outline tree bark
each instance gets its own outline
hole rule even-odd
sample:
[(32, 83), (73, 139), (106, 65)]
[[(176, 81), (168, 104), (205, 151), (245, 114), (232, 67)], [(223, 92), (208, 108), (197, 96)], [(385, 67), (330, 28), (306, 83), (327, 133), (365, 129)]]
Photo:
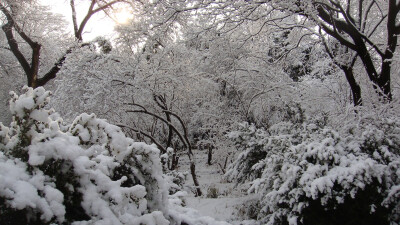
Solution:
[(361, 90), (360, 86), (357, 83), (354, 77), (353, 71), (351, 67), (342, 66), (341, 68), (345, 74), (347, 80), (350, 86), (352, 94), (354, 107), (355, 106), (360, 106), (362, 105)]
[(190, 159), (190, 169), (194, 184), (196, 189), (196, 194), (195, 192), (196, 197), (199, 196), (203, 195), (202, 194), (199, 184), (198, 180), (197, 179), (195, 165), (193, 161), (191, 160), (191, 156)]
[(213, 153), (212, 149), (213, 151), (211, 144), (208, 146), (208, 151), (207, 156), (208, 154), (207, 163), (208, 165), (212, 165), (212, 157)]
[[(395, 0), (389, 0), (387, 12), (387, 22), (386, 26), (387, 36), (386, 49), (383, 51), (368, 38), (376, 31), (377, 26), (370, 34), (364, 33), (366, 20), (369, 10), (363, 16), (363, 6), (360, 0), (358, 8), (359, 13), (358, 18), (359, 27), (356, 27), (355, 22), (349, 11), (345, 12), (340, 2), (331, 1), (331, 5), (320, 3), (316, 3), (317, 14), (320, 20), (316, 23), (328, 34), (337, 40), (343, 45), (355, 51), (362, 62), (369, 78), (377, 91), (383, 98), (383, 102), (387, 102), (392, 100), (391, 85), (391, 73), (392, 59), (397, 46), (398, 37), (400, 34), (400, 25), (396, 23), (400, 8), (400, 4)], [(351, 68), (342, 68), (345, 73), (353, 92), (353, 97), (355, 105), (361, 105), (361, 100), (359, 86), (353, 81)], [(374, 65), (373, 55), (372, 57), (370, 50), (374, 50), (380, 58), (380, 66)], [(380, 22), (376, 26), (385, 19), (386, 15), (382, 14)], [(346, 38), (343, 34), (349, 35)], [(340, 14), (342, 17), (337, 16)], [(380, 69), (379, 73), (377, 69)]]
[(172, 156), (172, 160), (171, 165), (169, 169), (172, 170), (173, 170), (177, 169), (179, 161), (179, 155), (178, 157), (175, 151)]
[(381, 69), (381, 73), (378, 79), (378, 84), (382, 91), (384, 96), (385, 100), (392, 101), (391, 84), (391, 78), (390, 80), (391, 71), (392, 59), (397, 46), (398, 38), (400, 34), (400, 26), (397, 22), (396, 18), (399, 13), (400, 9), (400, 4), (395, 0), (389, 0), (388, 16), (386, 25), (387, 29), (387, 44), (384, 55), (382, 60)]

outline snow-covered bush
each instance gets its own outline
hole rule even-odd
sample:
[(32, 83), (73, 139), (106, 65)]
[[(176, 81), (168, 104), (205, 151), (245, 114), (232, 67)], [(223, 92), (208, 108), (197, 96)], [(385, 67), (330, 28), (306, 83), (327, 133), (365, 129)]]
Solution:
[(168, 171), (165, 176), (168, 184), (169, 190), (169, 194), (172, 195), (180, 191), (182, 191), (184, 190), (185, 182), (186, 181), (189, 174), (190, 173), (186, 171), (184, 172), (173, 170), (172, 171)]
[(63, 126), (62, 121), (53, 111), (45, 109), (49, 99), (50, 93), (41, 88), (33, 89), (25, 88), (25, 93), (20, 96), (13, 94), (10, 107), (14, 117), (10, 128), (1, 125), (0, 179), (1, 223), (49, 223), (110, 224), (169, 224), (166, 208), (168, 193), (163, 179), (158, 149), (143, 143), (138, 143), (126, 137), (119, 128), (91, 115), (83, 114), (77, 117), (71, 125)]
[(176, 204), (177, 196), (168, 197), (168, 185), (162, 172), (159, 150), (153, 145), (136, 142), (124, 135), (119, 127), (110, 124), (94, 115), (82, 114), (76, 118), (72, 124), (64, 124), (61, 118), (51, 109), (47, 109), (50, 93), (41, 88), (34, 89), (25, 87), (22, 95), (18, 96), (13, 92), (10, 104), (13, 120), (9, 128), (0, 123), (0, 224), (154, 224), (193, 224), (189, 221), (194, 221), (198, 224), (218, 224), (214, 219), (198, 216), (194, 218), (182, 214), (189, 210)]
[(230, 167), (226, 175), (227, 179), (240, 183), (251, 183), (250, 191), (260, 195), (260, 211), (257, 216), (260, 221), (267, 224), (388, 224), (392, 222), (399, 223), (400, 178), (400, 120), (395, 117), (390, 119), (361, 119), (356, 123), (345, 126), (338, 131), (323, 125), (324, 123), (308, 122), (300, 123), (282, 122), (272, 126), (268, 129), (260, 129), (248, 124), (242, 124), (241, 129), (230, 134), (242, 151), (238, 158)]
[(207, 190), (207, 198), (218, 198), (219, 194), (219, 190), (218, 187), (217, 187), (214, 185), (210, 185)]

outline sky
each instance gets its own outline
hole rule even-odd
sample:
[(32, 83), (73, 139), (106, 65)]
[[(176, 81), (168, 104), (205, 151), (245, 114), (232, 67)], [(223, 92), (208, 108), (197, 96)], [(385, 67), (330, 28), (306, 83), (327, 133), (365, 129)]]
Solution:
[[(107, 16), (102, 12), (95, 14), (89, 21), (85, 27), (85, 31), (83, 35), (84, 40), (91, 40), (99, 36), (103, 36), (111, 38), (115, 35), (113, 31), (116, 24), (120, 23), (120, 24), (128, 22), (128, 21), (132, 16), (127, 9), (121, 8), (117, 9), (118, 13), (115, 14), (113, 20)], [(72, 33), (73, 29), (71, 14), (71, 9), (68, 0), (40, 0), (41, 4), (49, 6), (54, 13), (58, 13), (64, 16), (66, 21), (70, 24), (69, 28)], [(89, 5), (80, 1), (76, 1), (76, 7), (78, 24), (80, 22), (87, 11)]]

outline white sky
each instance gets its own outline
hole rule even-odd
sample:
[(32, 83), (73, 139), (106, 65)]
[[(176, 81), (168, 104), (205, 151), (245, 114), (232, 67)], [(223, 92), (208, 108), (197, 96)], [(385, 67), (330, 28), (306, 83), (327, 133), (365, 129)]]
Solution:
[[(133, 16), (130, 13), (123, 9), (121, 9), (119, 13), (115, 17), (115, 21), (106, 16), (102, 11), (94, 15), (85, 26), (83, 37), (84, 41), (92, 40), (98, 36), (104, 36), (112, 39), (114, 33), (113, 31), (116, 23), (124, 23)], [(66, 21), (71, 25), (69, 26), (70, 32), (73, 32), (72, 18), (71, 13), (71, 9), (69, 4), (69, 0), (40, 0), (41, 4), (51, 7), (52, 11), (60, 14), (64, 16)], [(76, 1), (77, 18), (79, 24), (86, 13), (89, 5), (80, 1)]]

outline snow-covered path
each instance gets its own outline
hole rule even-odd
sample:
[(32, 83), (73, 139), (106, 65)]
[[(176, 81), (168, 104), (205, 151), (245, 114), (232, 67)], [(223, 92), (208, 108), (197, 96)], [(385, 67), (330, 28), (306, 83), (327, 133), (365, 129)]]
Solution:
[[(199, 211), (200, 214), (204, 216), (209, 216), (221, 221), (226, 221), (233, 224), (256, 224), (256, 221), (242, 221), (241, 219), (240, 210), (243, 206), (251, 197), (246, 195), (245, 196), (246, 190), (234, 186), (234, 184), (225, 182), (217, 165), (218, 164), (207, 165), (207, 151), (195, 151), (196, 173), (204, 196), (198, 197), (194, 197), (193, 193), (189, 193), (185, 200), (187, 207), (193, 208)], [(189, 170), (189, 164), (186, 156), (182, 154), (179, 164), (180, 164), (179, 171), (184, 172)], [(186, 184), (190, 186), (194, 184), (190, 175), (187, 176)], [(210, 197), (211, 189), (215, 189), (218, 196)]]

